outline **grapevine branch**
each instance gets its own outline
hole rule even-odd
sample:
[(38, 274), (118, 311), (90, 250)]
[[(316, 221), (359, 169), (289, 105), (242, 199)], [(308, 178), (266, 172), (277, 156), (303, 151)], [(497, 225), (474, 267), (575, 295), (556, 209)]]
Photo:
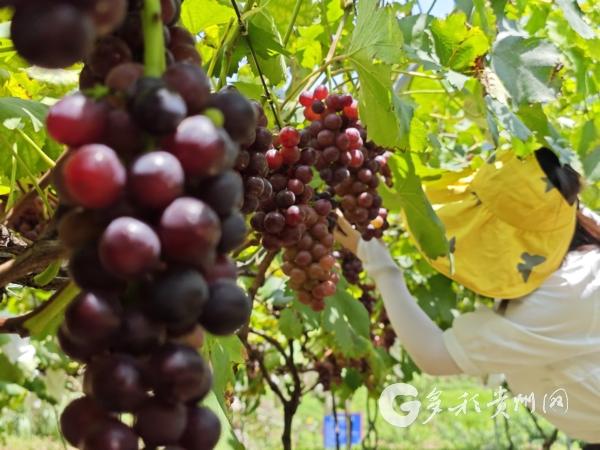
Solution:
[(266, 273), (274, 259), (277, 254), (277, 251), (269, 251), (265, 256), (259, 265), (256, 277), (255, 277), (252, 285), (248, 291), (248, 294), (251, 300), (253, 301), (257, 293), (260, 288), (264, 283), (266, 279)]
[(0, 264), (0, 287), (3, 287), (10, 283), (23, 278), (34, 272), (38, 272), (46, 268), (49, 264), (67, 256), (68, 250), (57, 241), (53, 240), (43, 240), (36, 243), (15, 258)]
[(291, 20), (283, 40), (283, 48), (287, 47), (287, 45), (291, 36), (296, 21), (300, 10), (302, 5), (302, 0), (296, 0)]
[(242, 18), (240, 10), (237, 4), (236, 0), (231, 0), (231, 3), (235, 11), (237, 18), (240, 30), (246, 41), (250, 50), (251, 56), (259, 74), (262, 86), (273, 114), (276, 122), (279, 129), (281, 129), (282, 125), (277, 108), (274, 102), (273, 98), (258, 60), (257, 55), (251, 41), (248, 31), (248, 29)]

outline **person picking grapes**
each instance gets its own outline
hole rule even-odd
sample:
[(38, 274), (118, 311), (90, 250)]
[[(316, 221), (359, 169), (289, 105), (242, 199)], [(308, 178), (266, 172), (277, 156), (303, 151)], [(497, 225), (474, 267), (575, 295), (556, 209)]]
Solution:
[[(455, 318), (453, 326), (443, 332), (423, 311), (408, 290), (402, 273), (381, 240), (364, 241), (343, 217), (339, 218), (335, 238), (343, 246), (358, 256), (380, 292), (390, 321), (400, 341), (422, 372), (434, 375), (474, 375), (503, 374), (513, 393), (532, 397), (539, 403), (536, 411), (572, 438), (600, 443), (600, 276), (600, 219), (578, 203), (581, 178), (569, 165), (562, 165), (554, 153), (544, 147), (528, 157), (519, 158), (510, 152), (499, 152), (470, 177), (446, 183), (436, 182), (435, 186), (426, 187), (426, 192), (445, 228), (452, 256), (429, 260), (432, 266), (443, 274), (479, 294), (496, 299), (495, 309), (483, 307)], [(564, 389), (568, 397), (568, 411), (540, 407), (539, 402), (558, 389)], [(600, 448), (599, 444), (589, 444), (586, 449)]]

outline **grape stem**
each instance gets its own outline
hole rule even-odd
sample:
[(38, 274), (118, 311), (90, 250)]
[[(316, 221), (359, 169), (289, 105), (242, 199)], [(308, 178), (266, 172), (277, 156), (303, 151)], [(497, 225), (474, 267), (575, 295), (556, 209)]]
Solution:
[(42, 271), (50, 264), (58, 260), (67, 256), (68, 252), (66, 248), (59, 242), (55, 240), (43, 240), (37, 242), (15, 258), (0, 264), (0, 287), (3, 287), (10, 283), (24, 278), (32, 273)]
[(160, 77), (166, 69), (165, 48), (163, 25), (162, 21), (160, 0), (144, 0), (144, 6), (142, 14), (142, 20), (144, 39), (144, 62), (145, 68), (144, 72), (146, 76), (156, 77)]
[(239, 8), (237, 4), (236, 0), (231, 0), (231, 3), (235, 11), (237, 18), (240, 31), (247, 43), (251, 54), (252, 60), (258, 72), (264, 92), (275, 119), (278, 128), (281, 129), (282, 125), (278, 110), (273, 99), (273, 96), (267, 84), (266, 80), (259, 63), (256, 52), (253, 46), (249, 35), (249, 31), (244, 22)]
[(298, 15), (302, 5), (302, 0), (296, 0), (296, 1), (290, 22), (285, 35), (283, 39), (283, 47), (286, 48), (294, 28)]

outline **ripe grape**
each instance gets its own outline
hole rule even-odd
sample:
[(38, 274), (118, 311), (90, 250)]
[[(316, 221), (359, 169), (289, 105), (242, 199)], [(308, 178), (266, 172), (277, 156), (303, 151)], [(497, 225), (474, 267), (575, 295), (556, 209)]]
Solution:
[(81, 450), (138, 450), (138, 437), (133, 430), (117, 420), (110, 420), (108, 421), (103, 421), (92, 427), (90, 431), (85, 436), (80, 445)]
[(131, 102), (130, 109), (132, 115), (140, 127), (150, 133), (153, 133), (158, 135), (172, 133), (187, 115), (187, 109), (185, 103), (181, 96), (175, 92), (167, 88), (161, 80), (150, 78), (142, 78), (137, 81), (133, 98)]
[(185, 406), (179, 403), (172, 404), (156, 398), (150, 398), (141, 405), (136, 415), (134, 429), (144, 441), (147, 446), (156, 446), (174, 444), (178, 442), (186, 428), (187, 416), (187, 412)]
[(146, 286), (147, 297), (144, 304), (144, 308), (151, 317), (168, 325), (182, 324), (182, 326), (188, 326), (196, 322), (208, 301), (209, 293), (208, 287), (203, 277), (197, 270), (190, 268), (174, 268), (165, 274), (157, 278)]
[(119, 217), (110, 223), (102, 235), (99, 246), (100, 259), (105, 269), (122, 278), (135, 278), (154, 269), (158, 265), (160, 254), (160, 240), (152, 228), (140, 220), (130, 217)]
[(52, 138), (63, 144), (76, 147), (95, 142), (103, 136), (107, 121), (107, 109), (104, 105), (93, 100), (80, 93), (75, 93), (62, 99), (50, 108), (46, 121), (47, 130)]
[(189, 115), (200, 114), (206, 107), (210, 97), (210, 81), (207, 75), (199, 66), (186, 63), (175, 63), (169, 67), (163, 75), (163, 79), (169, 88), (179, 93), (186, 103)]
[(122, 193), (125, 183), (126, 175), (125, 170), (114, 151), (105, 145), (99, 144), (89, 144), (83, 146), (69, 156), (63, 167), (63, 173), (65, 186), (69, 194), (78, 204), (91, 209), (104, 208), (114, 203)]
[(68, 356), (76, 361), (87, 362), (95, 355), (104, 350), (104, 345), (96, 343), (94, 344), (83, 342), (78, 342), (68, 335), (65, 325), (63, 324), (57, 332), (57, 339), (61, 349)]
[(127, 0), (95, 0), (93, 1), (84, 3), (91, 3), (88, 13), (90, 14), (95, 26), (96, 31), (98, 35), (105, 35), (112, 32), (122, 24), (127, 14)]
[(92, 52), (87, 59), (87, 65), (96, 76), (103, 79), (107, 76), (112, 69), (124, 63), (130, 62), (133, 57), (127, 43), (115, 36), (105, 36), (97, 41)]
[(223, 170), (226, 152), (226, 144), (217, 128), (207, 116), (198, 115), (189, 117), (183, 120), (172, 137), (166, 141), (166, 149), (175, 155), (179, 160), (187, 176), (213, 176)]
[(210, 263), (214, 258), (214, 252), (221, 238), (220, 220), (216, 213), (203, 201), (189, 197), (181, 197), (172, 202), (164, 211), (160, 219), (159, 232), (164, 253), (168, 258), (174, 261), (196, 265)]
[(217, 94), (213, 94), (209, 101), (209, 106), (219, 109), (223, 113), (224, 119), (224, 127), (231, 137), (234, 140), (241, 144), (245, 144), (249, 145), (254, 141), (257, 124), (257, 114), (251, 103), (244, 97), (236, 91), (225, 91)]
[(226, 253), (232, 251), (240, 246), (244, 241), (247, 234), (247, 229), (244, 217), (239, 212), (235, 212), (221, 221), (222, 236), (218, 246), (218, 251), (221, 253)]
[(163, 209), (179, 196), (183, 194), (185, 178), (184, 171), (178, 159), (170, 153), (162, 151), (154, 151), (140, 156), (131, 166), (129, 177), (129, 189), (136, 202), (141, 206), (153, 209)]
[(91, 19), (79, 9), (64, 2), (49, 2), (41, 6), (32, 1), (32, 4), (21, 4), (16, 10), (11, 22), (11, 36), (13, 44), (18, 53), (32, 64), (49, 68), (65, 68), (85, 58), (92, 48), (95, 33)]
[(109, 416), (94, 400), (89, 397), (81, 397), (71, 402), (64, 410), (61, 416), (60, 421), (61, 432), (65, 438), (71, 445), (76, 446), (80, 443), (85, 436), (86, 432), (92, 427), (103, 421), (108, 420)]
[(217, 416), (210, 410), (204, 407), (190, 407), (187, 412), (187, 425), (180, 442), (181, 446), (188, 450), (202, 450), (214, 448), (218, 444), (221, 429), (221, 425)]
[(101, 142), (114, 150), (123, 158), (129, 158), (139, 153), (144, 148), (144, 140), (141, 130), (132, 119), (128, 112), (122, 109), (112, 109), (107, 116), (107, 125), (103, 136)]
[(134, 62), (124, 62), (113, 67), (106, 76), (105, 82), (106, 86), (114, 91), (127, 93), (131, 91), (135, 84), (143, 75), (144, 71), (144, 67), (142, 64)]
[(155, 392), (159, 398), (172, 402), (185, 402), (202, 399), (209, 392), (212, 378), (209, 368), (203, 358), (192, 348), (184, 345), (169, 343), (157, 350), (150, 358), (149, 365), (152, 369), (151, 376)]
[(123, 287), (123, 283), (116, 277), (104, 269), (101, 263), (97, 248), (94, 241), (80, 248), (72, 254), (69, 263), (69, 272), (72, 278), (81, 289), (97, 292), (117, 292)]
[(65, 324), (68, 335), (73, 340), (90, 345), (101, 342), (108, 342), (119, 329), (121, 322), (119, 306), (115, 299), (108, 296), (103, 296), (89, 292), (85, 292), (78, 295), (65, 311)]
[(252, 307), (251, 302), (245, 293), (234, 281), (223, 279), (213, 283), (210, 288), (210, 298), (205, 306), (200, 319), (200, 324), (208, 331), (213, 334), (220, 335), (225, 335), (232, 334), (249, 320)]
[(130, 411), (135, 411), (146, 397), (146, 391), (139, 366), (133, 358), (123, 355), (110, 355), (96, 358), (87, 366), (84, 383), (90, 388), (88, 394), (106, 409), (113, 412)]
[(151, 352), (159, 346), (162, 340), (164, 331), (162, 326), (149, 318), (137, 308), (129, 308), (122, 317), (121, 325), (114, 337), (113, 342), (113, 348), (118, 351), (136, 355), (141, 355)]

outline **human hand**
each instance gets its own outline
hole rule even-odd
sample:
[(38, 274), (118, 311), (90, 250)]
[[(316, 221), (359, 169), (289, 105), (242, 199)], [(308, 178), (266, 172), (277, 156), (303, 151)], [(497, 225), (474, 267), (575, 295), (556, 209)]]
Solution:
[(354, 229), (350, 223), (343, 217), (342, 213), (338, 209), (337, 213), (338, 217), (337, 221), (337, 225), (334, 231), (334, 236), (335, 240), (339, 243), (346, 249), (350, 251), (356, 255), (357, 253), (358, 245), (361, 238), (360, 233)]

